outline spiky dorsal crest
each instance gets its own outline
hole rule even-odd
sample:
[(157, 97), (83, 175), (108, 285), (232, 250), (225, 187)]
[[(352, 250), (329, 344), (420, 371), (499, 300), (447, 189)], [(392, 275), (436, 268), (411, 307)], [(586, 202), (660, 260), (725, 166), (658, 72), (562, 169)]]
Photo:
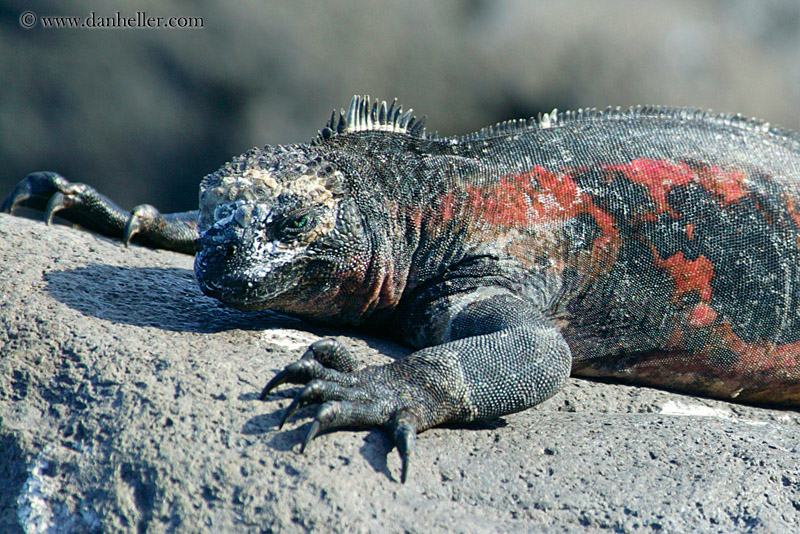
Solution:
[(404, 113), (402, 106), (397, 105), (397, 98), (389, 105), (384, 101), (377, 100), (372, 101), (369, 96), (353, 96), (347, 111), (343, 109), (337, 114), (335, 110), (325, 126), (319, 133), (316, 141), (324, 141), (334, 136), (351, 132), (376, 131), (403, 133), (416, 137), (422, 138), (426, 137), (424, 125), (425, 118), (417, 119), (410, 109)]
[(544, 129), (553, 127), (560, 124), (563, 114), (559, 114), (556, 108), (549, 113), (541, 113), (536, 117), (525, 119), (513, 119), (498, 123), (494, 125), (485, 127), (476, 132), (460, 136), (459, 139), (463, 141), (470, 141), (484, 139), (489, 137), (507, 135), (529, 130), (533, 128)]
[[(722, 114), (690, 108), (679, 108), (659, 106), (635, 106), (625, 110), (619, 107), (609, 107), (604, 110), (589, 108), (563, 112), (556, 110), (527, 119), (514, 119), (483, 128), (476, 132), (446, 139), (452, 142), (470, 142), (511, 135), (528, 131), (563, 127), (590, 122), (619, 121), (646, 119), (673, 121), (702, 122), (744, 130), (760, 132), (794, 147), (800, 147), (800, 134), (772, 125), (767, 122), (735, 114)], [(389, 106), (385, 101), (377, 100), (372, 101), (369, 96), (353, 96), (347, 111), (333, 112), (330, 119), (311, 144), (322, 143), (335, 136), (354, 132), (377, 131), (401, 133), (428, 140), (439, 140), (438, 134), (426, 134), (424, 126), (425, 117), (418, 119), (412, 115), (411, 109), (405, 112), (395, 99)]]
[(536, 118), (510, 120), (486, 127), (476, 132), (457, 137), (458, 141), (470, 142), (494, 137), (511, 135), (525, 131), (564, 127), (592, 122), (603, 122), (651, 119), (667, 121), (700, 122), (766, 134), (774, 139), (794, 147), (800, 147), (800, 134), (783, 128), (774, 126), (767, 122), (737, 114), (718, 114), (709, 110), (705, 111), (691, 108), (680, 108), (661, 106), (635, 106), (625, 110), (619, 107), (611, 107), (601, 110), (594, 108), (584, 108), (573, 111), (559, 112), (555, 109), (550, 113), (541, 114)]

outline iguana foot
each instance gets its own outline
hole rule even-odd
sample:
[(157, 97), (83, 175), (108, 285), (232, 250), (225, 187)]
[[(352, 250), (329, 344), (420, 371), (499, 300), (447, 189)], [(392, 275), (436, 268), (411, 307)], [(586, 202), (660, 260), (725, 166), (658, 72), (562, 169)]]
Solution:
[(120, 208), (88, 184), (72, 183), (57, 173), (48, 171), (33, 172), (20, 182), (0, 206), (0, 211), (11, 214), (18, 207), (26, 207), (44, 212), (45, 223), (50, 224), (56, 214), (63, 218), (109, 237), (121, 238), (127, 246), (135, 235), (145, 245), (193, 254), (195, 248), (197, 212), (189, 212), (163, 215), (153, 206), (141, 205), (128, 212)]
[(0, 211), (10, 214), (19, 206), (29, 207), (44, 212), (46, 221), (52, 220), (52, 216), (58, 211), (72, 206), (70, 200), (79, 199), (91, 187), (84, 184), (71, 183), (57, 173), (48, 171), (30, 173), (25, 179), (18, 183), (10, 195), (5, 199), (0, 207)]
[(414, 447), (417, 431), (431, 426), (423, 423), (418, 415), (427, 411), (423, 399), (425, 395), (413, 395), (412, 390), (418, 386), (401, 379), (403, 373), (389, 365), (358, 370), (358, 363), (337, 340), (327, 339), (313, 343), (300, 360), (287, 366), (268, 383), (260, 395), (263, 401), (276, 386), (285, 383), (306, 384), (286, 410), (280, 422), (280, 428), (298, 409), (311, 405), (320, 405), (309, 429), (304, 438), (300, 450), (302, 454), (312, 439), (321, 433), (348, 427), (360, 427), (381, 426), (390, 435), (400, 455), (402, 464), (401, 481), (405, 483), (408, 473), (410, 455)]

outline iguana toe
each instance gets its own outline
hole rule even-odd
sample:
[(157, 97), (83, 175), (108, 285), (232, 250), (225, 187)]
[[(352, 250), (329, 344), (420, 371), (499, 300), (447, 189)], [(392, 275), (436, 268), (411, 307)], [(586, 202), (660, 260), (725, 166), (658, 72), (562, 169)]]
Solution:
[(344, 373), (353, 372), (363, 367), (356, 358), (351, 355), (347, 348), (334, 338), (328, 338), (317, 341), (311, 344), (301, 359), (307, 359), (312, 358), (327, 367)]
[(280, 423), (281, 429), (289, 418), (300, 409), (306, 406), (332, 400), (342, 400), (348, 397), (342, 386), (335, 382), (327, 382), (323, 380), (316, 379), (308, 383), (295, 397), (285, 412)]
[(139, 216), (135, 212), (135, 210), (133, 210), (126, 224), (123, 235), (123, 241), (126, 247), (128, 247), (132, 239), (136, 234), (140, 232), (142, 224)]
[(389, 418), (387, 423), (384, 413), (385, 406), (367, 401), (356, 401), (342, 400), (340, 401), (328, 401), (321, 405), (304, 438), (300, 451), (304, 452), (311, 440), (318, 435), (327, 431), (350, 427), (377, 426), (383, 426), (390, 436), (400, 455), (401, 461), (401, 482), (405, 483), (409, 472), (410, 456), (415, 446), (417, 430), (417, 421), (411, 410), (405, 409), (398, 409)]
[(0, 207), (0, 211), (11, 214), (19, 206), (30, 207), (34, 209), (44, 210), (53, 196), (70, 185), (68, 181), (56, 173), (48, 171), (32, 172), (17, 185), (9, 196), (5, 199)]
[(331, 380), (336, 380), (340, 382), (353, 382), (345, 374), (333, 369), (329, 369), (313, 358), (308, 358), (304, 358), (287, 366), (273, 377), (262, 390), (260, 397), (261, 400), (265, 400), (268, 394), (278, 386), (285, 383), (304, 384), (316, 379)]
[(347, 378), (346, 374), (357, 371), (362, 366), (341, 343), (334, 339), (328, 338), (312, 343), (299, 360), (290, 364), (272, 378), (263, 389), (260, 396), (260, 400), (265, 400), (268, 394), (278, 386), (285, 383), (305, 384), (315, 379), (334, 380), (340, 383), (352, 383), (352, 379)]
[(158, 209), (149, 204), (141, 204), (134, 207), (131, 211), (125, 226), (123, 237), (123, 241), (127, 247), (135, 235), (142, 233), (155, 234), (162, 228), (166, 227), (167, 223)]
[(381, 426), (387, 422), (384, 413), (383, 407), (376, 403), (365, 401), (337, 400), (331, 400), (323, 403), (318, 410), (304, 441), (301, 451), (306, 447), (308, 442), (319, 433), (346, 428), (359, 427)]
[(407, 479), (410, 455), (413, 451), (416, 440), (417, 429), (416, 418), (408, 411), (400, 411), (390, 424), (390, 428), (394, 444), (397, 448), (401, 458), (401, 482), (405, 483)]
[(60, 192), (55, 192), (48, 202), (44, 212), (44, 219), (47, 225), (52, 224), (52, 220), (56, 213), (68, 207), (68, 202), (64, 194)]

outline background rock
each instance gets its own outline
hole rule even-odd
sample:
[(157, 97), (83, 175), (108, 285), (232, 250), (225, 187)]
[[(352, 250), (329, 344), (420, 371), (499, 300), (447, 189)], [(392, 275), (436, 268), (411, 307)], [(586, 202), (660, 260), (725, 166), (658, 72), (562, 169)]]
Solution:
[[(788, 0), (698, 2), (643, 0), (632, 2), (491, 0), (385, 2), (378, 0), (316, 2), (312, 0), (168, 3), (147, 0), (98, 4), (87, 0), (69, 2), (0, 0), (0, 70), (3, 74), (0, 109), (0, 190), (7, 191), (29, 171), (56, 170), (74, 181), (85, 181), (107, 192), (126, 208), (145, 201), (169, 211), (196, 209), (198, 180), (234, 156), (254, 146), (309, 141), (334, 110), (347, 105), (352, 94), (369, 94), (386, 99), (395, 98), (429, 118), (429, 128), (445, 134), (466, 133), (495, 122), (559, 109), (654, 104), (693, 106), (760, 117), (789, 128), (800, 129), (800, 3)], [(123, 15), (203, 17), (202, 29), (45, 29), (42, 16), (113, 17), (118, 10)], [(41, 21), (30, 31), (19, 26), (19, 14), (32, 9)]]
[(399, 458), (380, 430), (332, 433), (316, 439), (303, 456), (296, 452), (312, 411), (304, 410), (281, 432), (275, 427), (296, 388), (284, 388), (263, 403), (256, 398), (266, 381), (319, 337), (336, 335), (368, 363), (381, 363), (408, 353), (404, 347), (356, 333), (321, 329), (278, 314), (229, 310), (201, 294), (193, 280), (190, 257), (121, 244), (73, 229), (0, 215), (0, 486), (0, 531), (14, 533), (111, 532), (473, 532), (582, 532), (586, 531), (743, 532), (791, 532), (800, 520), (799, 413), (747, 407), (628, 386), (571, 380), (561, 393), (534, 409), (472, 427), (432, 429), (419, 437), (408, 484), (399, 484)]

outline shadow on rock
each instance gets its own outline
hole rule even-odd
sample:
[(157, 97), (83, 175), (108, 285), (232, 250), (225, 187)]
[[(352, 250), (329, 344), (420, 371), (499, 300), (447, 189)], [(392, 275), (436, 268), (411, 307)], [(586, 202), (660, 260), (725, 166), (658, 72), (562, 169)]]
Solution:
[[(4, 458), (0, 465), (0, 485), (3, 489), (0, 493), (0, 531), (15, 534), (24, 532), (19, 525), (18, 510), (18, 500), (28, 475), (24, 454), (16, 439), (10, 435), (2, 435), (0, 439), (0, 454)], [(0, 427), (2, 421), (0, 418)]]
[(253, 330), (262, 330), (274, 328), (303, 328), (303, 321), (270, 311), (243, 311), (227, 308), (201, 293), (190, 270), (175, 268), (132, 268), (98, 264), (80, 268), (46, 273), (47, 291), (54, 298), (82, 314), (118, 323), (155, 327), (170, 331), (210, 333), (234, 329)]
[[(275, 415), (264, 415), (255, 417), (248, 421), (242, 431), (247, 434), (257, 434), (275, 430), (267, 445), (274, 450), (284, 452), (296, 451), (299, 455), (300, 446), (309, 430), (311, 422), (302, 420), (299, 425), (289, 429), (285, 428), (277, 431), (277, 426), (282, 410), (278, 410)], [(369, 430), (359, 451), (362, 456), (375, 472), (384, 474), (388, 479), (395, 480), (388, 466), (387, 457), (394, 448), (388, 437), (380, 430), (374, 428)], [(332, 447), (325, 441), (325, 436), (337, 432), (363, 431), (363, 428), (343, 427), (320, 433), (307, 447)], [(316, 410), (315, 408), (299, 411), (300, 419), (312, 417)], [(347, 460), (354, 452), (338, 451), (332, 453), (338, 457)]]
[(336, 329), (267, 310), (257, 311), (244, 311), (226, 307), (216, 300), (202, 294), (190, 270), (170, 267), (160, 268), (135, 268), (98, 264), (85, 267), (47, 272), (44, 277), (47, 292), (54, 298), (82, 314), (113, 322), (180, 332), (213, 333), (237, 329), (242, 330), (299, 329), (324, 337), (344, 334), (362, 339), (374, 349), (394, 359), (405, 357), (412, 350), (385, 339), (371, 337), (367, 332), (346, 328)]
[(362, 455), (375, 472), (384, 474), (388, 478), (394, 480), (395, 478), (392, 474), (388, 466), (387, 457), (395, 448), (386, 434), (379, 430), (373, 429), (366, 437), (360, 451)]

